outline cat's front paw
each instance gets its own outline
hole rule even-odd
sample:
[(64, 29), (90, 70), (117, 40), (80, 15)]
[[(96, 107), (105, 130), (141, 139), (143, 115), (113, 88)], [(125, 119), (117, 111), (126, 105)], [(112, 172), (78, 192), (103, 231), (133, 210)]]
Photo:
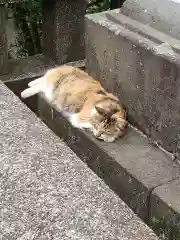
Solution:
[(106, 142), (111, 143), (115, 141), (115, 137), (105, 137), (101, 139)]

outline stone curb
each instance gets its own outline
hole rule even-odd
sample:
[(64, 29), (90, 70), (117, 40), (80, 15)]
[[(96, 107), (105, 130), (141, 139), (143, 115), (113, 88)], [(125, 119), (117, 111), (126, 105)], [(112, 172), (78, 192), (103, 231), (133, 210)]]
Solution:
[(163, 234), (168, 240), (179, 240), (180, 238), (180, 178), (177, 179), (156, 188), (153, 190), (150, 199), (149, 226), (150, 224), (155, 231), (156, 229), (156, 233), (159, 235)]
[(172, 163), (171, 156), (163, 152), (156, 147), (149, 144), (146, 138), (130, 126), (124, 137), (114, 143), (108, 144), (97, 140), (88, 133), (87, 132), (83, 132), (72, 127), (56, 110), (52, 109), (48, 103), (40, 96), (38, 99), (38, 114), (53, 131), (59, 136), (64, 139), (67, 143), (86, 164), (96, 172), (100, 177), (104, 179), (107, 184), (143, 219), (147, 221), (149, 209), (148, 210), (149, 202), (149, 197), (152, 190), (158, 186), (166, 183), (180, 176), (180, 169), (178, 165)]
[(0, 119), (1, 123), (0, 128), (0, 144), (1, 148), (0, 155), (0, 190), (1, 194), (0, 201), (1, 210), (0, 219), (0, 240), (9, 240), (50, 240), (54, 239), (63, 240), (68, 240), (72, 239), (81, 240), (83, 239), (88, 240), (108, 239), (119, 240), (158, 240), (158, 238), (150, 228), (140, 220), (126, 204), (99, 178), (90, 170), (64, 142), (59, 138), (39, 119), (0, 81), (0, 96), (1, 112)]

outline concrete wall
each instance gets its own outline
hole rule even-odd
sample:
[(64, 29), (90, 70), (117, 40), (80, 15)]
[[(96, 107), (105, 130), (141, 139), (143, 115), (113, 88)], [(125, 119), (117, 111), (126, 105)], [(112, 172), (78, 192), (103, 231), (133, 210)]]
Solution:
[(86, 43), (87, 69), (91, 75), (99, 79), (106, 89), (116, 94), (119, 98), (126, 106), (129, 112), (128, 116), (131, 122), (155, 141), (164, 147), (165, 149), (174, 153), (180, 152), (180, 58), (179, 54), (173, 53), (173, 55), (163, 54), (158, 55), (154, 49), (158, 49), (158, 44), (118, 24), (108, 20), (106, 13), (102, 13), (86, 17), (86, 32), (87, 36)]

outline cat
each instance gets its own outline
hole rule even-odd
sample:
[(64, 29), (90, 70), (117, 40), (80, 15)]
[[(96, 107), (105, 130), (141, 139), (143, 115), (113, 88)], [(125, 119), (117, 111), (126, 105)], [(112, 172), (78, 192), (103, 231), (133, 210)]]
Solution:
[(96, 138), (103, 140), (106, 142), (112, 142), (119, 137), (122, 136), (127, 126), (126, 113), (125, 109), (120, 104), (117, 97), (110, 93), (106, 92), (99, 82), (95, 80), (85, 72), (78, 68), (66, 65), (48, 70), (45, 75), (33, 81), (29, 82), (28, 88), (21, 92), (21, 97), (24, 99), (39, 93), (43, 93), (48, 101), (60, 112), (67, 118), (74, 127), (81, 129), (89, 129)]

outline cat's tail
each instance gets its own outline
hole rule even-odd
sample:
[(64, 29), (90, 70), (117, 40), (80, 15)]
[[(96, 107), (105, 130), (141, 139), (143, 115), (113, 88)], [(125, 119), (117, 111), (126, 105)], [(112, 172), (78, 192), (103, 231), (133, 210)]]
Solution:
[(42, 84), (38, 84), (36, 85), (31, 86), (33, 87), (28, 88), (21, 92), (21, 98), (24, 98), (22, 99), (28, 98), (38, 93), (44, 92), (43, 91)]

